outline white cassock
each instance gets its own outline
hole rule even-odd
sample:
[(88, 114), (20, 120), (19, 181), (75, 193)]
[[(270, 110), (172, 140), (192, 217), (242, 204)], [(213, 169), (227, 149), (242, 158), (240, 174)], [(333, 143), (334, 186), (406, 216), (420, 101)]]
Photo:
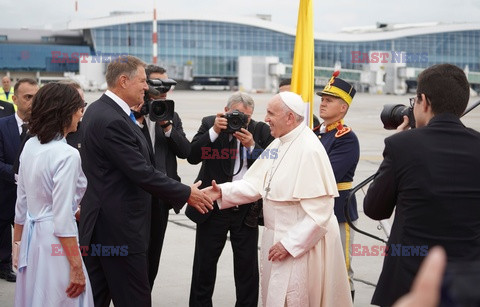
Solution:
[[(289, 133), (273, 141), (268, 148), (269, 158), (259, 158), (248, 170), (242, 180), (221, 184), (222, 198), (219, 204), (222, 209), (251, 202), (263, 197), (263, 212), (265, 225), (261, 246), (261, 289), (263, 306), (272, 307), (295, 306), (330, 306), (335, 307), (352, 306), (350, 290), (340, 237), (338, 223), (334, 214), (334, 199), (338, 194), (335, 178), (326, 152), (314, 133), (304, 125), (300, 125)], [(268, 260), (269, 249), (279, 240), (291, 255), (282, 261), (272, 262)], [(279, 150), (275, 158), (275, 149)]]

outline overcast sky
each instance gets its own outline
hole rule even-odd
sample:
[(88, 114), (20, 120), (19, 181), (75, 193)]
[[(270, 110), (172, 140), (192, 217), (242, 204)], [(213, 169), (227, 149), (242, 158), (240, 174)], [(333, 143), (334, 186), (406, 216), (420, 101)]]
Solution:
[[(432, 22), (437, 21), (449, 23), (454, 22), (480, 22), (480, 0), (403, 0), (399, 1), (383, 0), (314, 0), (314, 14), (315, 32), (336, 32), (345, 27), (374, 25), (378, 21), (388, 23)], [(65, 22), (73, 18), (84, 19), (106, 16), (112, 11), (127, 11), (148, 12), (152, 10), (154, 0), (78, 0), (78, 12), (75, 13), (75, 0), (50, 1), (24, 0), (0, 0), (1, 15), (0, 22), (0, 28), (42, 27), (46, 25)], [(160, 15), (165, 15), (169, 12), (182, 13), (199, 13), (214, 16), (214, 14), (239, 16), (259, 14), (271, 14), (273, 22), (292, 27), (296, 27), (299, 0), (157, 0), (157, 9)]]

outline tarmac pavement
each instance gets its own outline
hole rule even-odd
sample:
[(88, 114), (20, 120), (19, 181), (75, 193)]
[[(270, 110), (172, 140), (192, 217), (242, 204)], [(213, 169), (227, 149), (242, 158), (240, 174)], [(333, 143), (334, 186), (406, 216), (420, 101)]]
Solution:
[[(188, 302), (194, 250), (195, 234), (195, 224), (186, 217), (183, 210), (179, 215), (171, 213), (165, 239), (159, 271), (152, 293), (153, 306), (188, 306)], [(394, 133), (383, 129), (380, 119), (380, 114), (384, 104), (391, 103), (408, 105), (408, 97), (414, 96), (414, 94), (404, 96), (374, 95), (358, 93), (355, 98), (344, 122), (353, 129), (360, 141), (360, 158), (355, 177), (354, 186), (375, 173), (382, 159), (383, 143), (384, 138)], [(187, 137), (190, 141), (198, 129), (202, 117), (222, 112), (231, 92), (216, 92), (174, 91), (168, 96), (176, 102), (175, 110), (180, 114)], [(355, 306), (370, 306), (370, 301), (383, 264), (383, 256), (364, 255), (354, 257), (352, 264), (355, 274)], [(231, 246), (227, 243), (218, 264), (217, 278), (213, 300), (214, 306), (227, 307), (235, 305), (235, 291), (233, 275), (233, 260)], [(363, 214), (362, 206), (365, 188), (356, 194), (360, 218), (357, 227), (382, 238), (386, 238), (384, 231), (378, 228), (379, 222), (371, 220)], [(179, 160), (179, 174), (185, 184), (191, 184), (196, 179), (200, 165), (192, 166), (185, 160)], [(269, 92), (259, 94), (251, 94), (256, 104), (253, 119), (263, 121), (268, 100), (273, 96)], [(15, 284), (0, 280), (0, 306), (8, 307), (13, 306), (14, 290)], [(353, 244), (359, 244), (362, 250), (371, 252), (374, 246), (384, 246), (382, 242), (357, 233)], [(480, 131), (480, 107), (469, 113), (462, 121), (465, 125)], [(86, 93), (86, 102), (92, 102), (100, 97), (101, 93)], [(318, 115), (318, 106), (321, 98), (316, 95), (314, 113)], [(475, 102), (480, 98), (474, 97), (470, 102)]]

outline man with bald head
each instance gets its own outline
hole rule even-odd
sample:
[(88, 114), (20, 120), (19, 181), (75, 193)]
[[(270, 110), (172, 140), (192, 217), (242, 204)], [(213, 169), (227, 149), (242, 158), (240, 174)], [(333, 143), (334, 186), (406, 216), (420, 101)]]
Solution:
[[(2, 86), (0, 89), (0, 100), (8, 102), (12, 104), (14, 103), (13, 98), (14, 93), (14, 89), (11, 85), (11, 81), (10, 77), (6, 76), (5, 75), (2, 79)], [(15, 109), (16, 111), (16, 106)]]
[(334, 215), (334, 197), (338, 196), (334, 174), (325, 150), (311, 130), (303, 124), (304, 103), (300, 96), (291, 92), (281, 92), (273, 97), (268, 104), (265, 121), (270, 124), (271, 135), (276, 138), (265, 151), (274, 151), (278, 155), (270, 155), (270, 159), (257, 159), (241, 180), (218, 185), (212, 181), (212, 187), (204, 189), (211, 198), (217, 201), (220, 208), (224, 209), (263, 198), (264, 227), (261, 249), (261, 285), (263, 306), (351, 306), (352, 303), (337, 221)]

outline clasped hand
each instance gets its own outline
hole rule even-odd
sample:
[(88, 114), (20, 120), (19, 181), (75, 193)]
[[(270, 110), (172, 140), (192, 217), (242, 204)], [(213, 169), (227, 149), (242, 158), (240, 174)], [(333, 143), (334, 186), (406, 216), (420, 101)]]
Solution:
[(209, 210), (213, 210), (213, 202), (212, 198), (208, 196), (208, 194), (202, 191), (197, 188), (201, 185), (202, 181), (199, 181), (192, 185), (191, 186), (191, 192), (190, 196), (187, 201), (188, 204), (193, 207), (198, 211), (203, 214), (208, 213)]
[(215, 180), (212, 180), (212, 185), (201, 190), (203, 192), (213, 201), (215, 201), (221, 198), (222, 197), (222, 193), (221, 189), (217, 184)]

